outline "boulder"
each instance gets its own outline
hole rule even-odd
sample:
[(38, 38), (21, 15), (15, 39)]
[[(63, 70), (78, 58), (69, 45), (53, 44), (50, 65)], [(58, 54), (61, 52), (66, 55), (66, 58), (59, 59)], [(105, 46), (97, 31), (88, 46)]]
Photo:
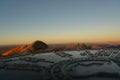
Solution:
[(49, 48), (47, 47), (49, 46), (45, 43), (41, 41), (38, 41), (38, 40), (32, 43), (33, 44), (28, 45), (28, 49), (32, 51), (40, 50), (45, 49)]

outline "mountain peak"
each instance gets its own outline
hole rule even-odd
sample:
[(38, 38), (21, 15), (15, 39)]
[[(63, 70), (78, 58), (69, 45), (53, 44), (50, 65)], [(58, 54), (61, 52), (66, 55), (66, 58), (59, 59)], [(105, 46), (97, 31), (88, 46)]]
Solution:
[(25, 53), (23, 52), (28, 53), (33, 52), (39, 50), (43, 50), (48, 48), (48, 45), (42, 41), (37, 40), (32, 43), (28, 45), (20, 46), (17, 47), (9, 50), (2, 54), (2, 56), (7, 56), (20, 53)]

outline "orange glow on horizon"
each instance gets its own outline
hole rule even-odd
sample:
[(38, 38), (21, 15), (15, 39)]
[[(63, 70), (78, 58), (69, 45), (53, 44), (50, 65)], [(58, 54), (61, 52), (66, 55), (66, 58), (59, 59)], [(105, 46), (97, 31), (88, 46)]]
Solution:
[(82, 42), (87, 43), (104, 43), (108, 41), (114, 41), (112, 42), (120, 41), (120, 38), (118, 38), (118, 35), (103, 35), (105, 36), (99, 35), (88, 35), (90, 36), (86, 35), (79, 35), (81, 36), (77, 35), (73, 35), (69, 36), (65, 35), (66, 36), (61, 36), (53, 35), (55, 36), (51, 36), (47, 37), (49, 36), (37, 37), (26, 37), (21, 39), (17, 39), (11, 38), (13, 39), (7, 39), (3, 40), (3, 38), (0, 42), (0, 46), (2, 44), (28, 44), (36, 40), (40, 40), (44, 42), (49, 44), (60, 43), (74, 43), (81, 42), (84, 43)]

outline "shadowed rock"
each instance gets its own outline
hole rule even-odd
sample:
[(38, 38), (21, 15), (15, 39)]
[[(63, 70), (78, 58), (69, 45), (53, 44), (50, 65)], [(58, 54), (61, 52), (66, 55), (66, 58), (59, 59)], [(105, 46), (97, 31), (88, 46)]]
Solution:
[(48, 48), (48, 45), (45, 43), (41, 41), (36, 41), (31, 44), (23, 46), (19, 46), (10, 50), (9, 50), (1, 55), (3, 56), (7, 56), (15, 54), (23, 53), (27, 53), (34, 52), (39, 50), (43, 50)]
[(33, 51), (36, 50), (47, 49), (48, 47), (49, 46), (45, 43), (41, 41), (36, 41), (32, 43), (33, 44), (28, 45), (28, 49)]

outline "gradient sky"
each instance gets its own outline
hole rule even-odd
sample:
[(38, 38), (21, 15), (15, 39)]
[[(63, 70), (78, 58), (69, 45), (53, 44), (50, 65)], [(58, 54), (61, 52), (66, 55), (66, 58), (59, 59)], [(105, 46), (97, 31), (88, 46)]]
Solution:
[(40, 40), (44, 41), (48, 43), (55, 43), (76, 42), (94, 42), (115, 41), (120, 41), (120, 0), (0, 0), (0, 44), (14, 44), (29, 43), (35, 40)]

